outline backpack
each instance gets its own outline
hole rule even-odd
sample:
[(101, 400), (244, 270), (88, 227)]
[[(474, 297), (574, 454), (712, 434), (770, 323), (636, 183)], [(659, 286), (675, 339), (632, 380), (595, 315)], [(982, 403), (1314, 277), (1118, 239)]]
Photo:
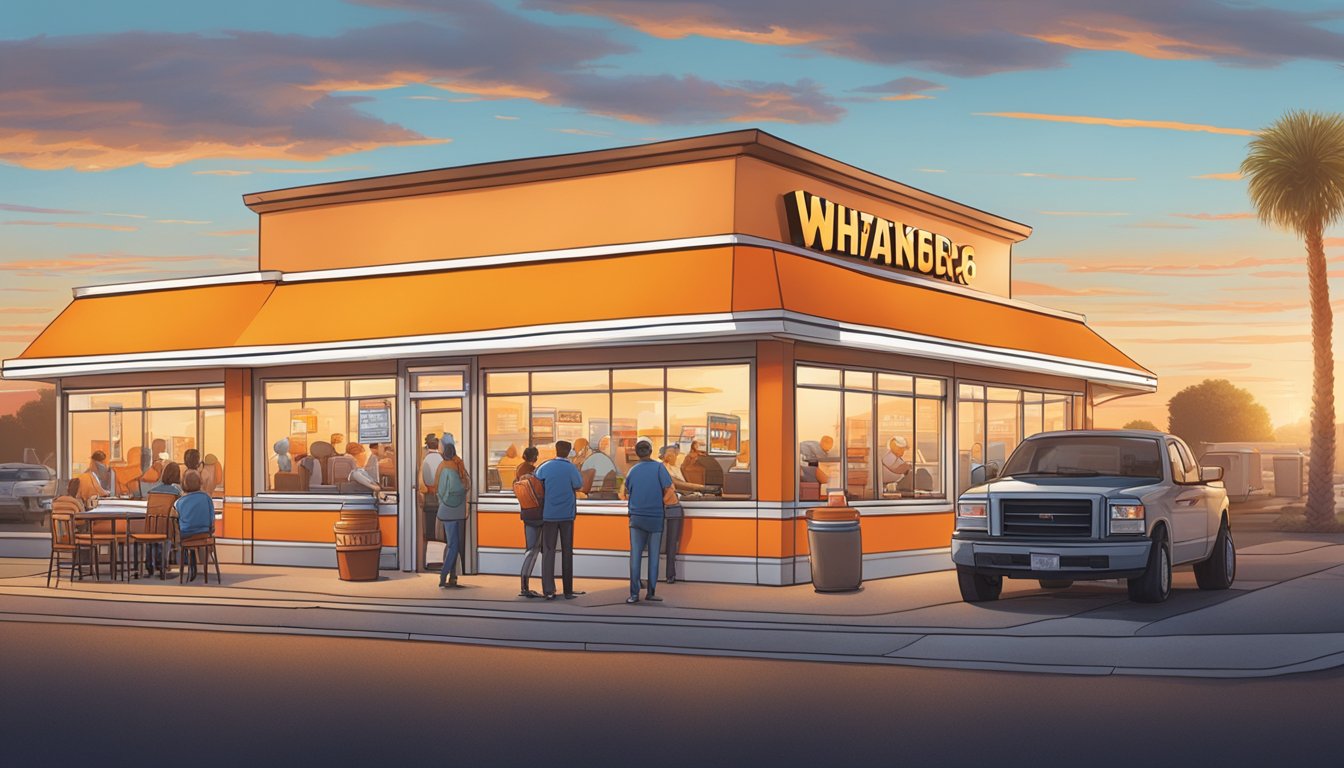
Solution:
[(518, 477), (513, 481), (512, 488), (520, 506), (521, 519), (525, 521), (534, 521), (542, 519), (544, 488), (543, 482), (533, 474), (529, 473)]
[(458, 507), (465, 502), (466, 489), (456, 468), (446, 463), (441, 467), (437, 490), (437, 494), (440, 504), (449, 507)]

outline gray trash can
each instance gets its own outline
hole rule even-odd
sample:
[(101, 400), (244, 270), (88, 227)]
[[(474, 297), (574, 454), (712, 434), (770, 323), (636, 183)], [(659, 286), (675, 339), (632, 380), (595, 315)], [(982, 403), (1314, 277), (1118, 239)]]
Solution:
[(1275, 456), (1273, 462), (1274, 496), (1294, 499), (1302, 497), (1302, 461), (1300, 456)]
[(860, 588), (862, 581), (862, 550), (859, 512), (851, 507), (826, 507), (812, 508), (806, 514), (812, 581), (816, 592), (829, 592), (852, 591)]

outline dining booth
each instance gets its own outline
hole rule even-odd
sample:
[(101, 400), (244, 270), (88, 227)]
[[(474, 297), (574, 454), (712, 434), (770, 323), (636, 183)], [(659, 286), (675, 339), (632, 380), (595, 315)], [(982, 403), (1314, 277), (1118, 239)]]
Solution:
[[(1013, 297), (1011, 255), (1030, 227), (854, 167), (754, 129), (592, 152), (521, 159), (261, 192), (243, 197), (259, 221), (257, 269), (243, 273), (79, 288), (73, 301), (19, 357), (4, 362), (4, 377), (55, 383), (60, 403), (58, 473), (64, 479), (84, 472), (95, 449), (134, 472), (147, 450), (179, 460), (190, 447), (212, 455), (218, 468), (218, 547), (223, 562), (335, 568), (333, 525), (345, 510), (376, 511), (383, 569), (420, 570), (437, 556), (419, 473), (426, 451), (451, 439), (470, 471), (467, 571), (516, 575), (523, 552), (523, 532), (511, 486), (523, 450), (535, 445), (546, 460), (558, 439), (575, 444), (585, 479), (575, 530), (575, 573), (616, 578), (629, 572), (626, 509), (617, 492), (641, 436), (676, 452), (676, 466), (688, 481), (678, 575), (688, 580), (784, 585), (810, 580), (805, 513), (839, 490), (861, 515), (864, 575), (870, 579), (946, 568), (956, 494), (1004, 460), (1024, 437), (1042, 431), (1090, 426), (1097, 402), (1156, 390), (1156, 377), (1091, 329), (1083, 317)], [(0, 532), (0, 553), (38, 550), (44, 533)], [(151, 319), (154, 333), (101, 334), (109, 318)], [(349, 482), (355, 466), (377, 474), (379, 495)]]

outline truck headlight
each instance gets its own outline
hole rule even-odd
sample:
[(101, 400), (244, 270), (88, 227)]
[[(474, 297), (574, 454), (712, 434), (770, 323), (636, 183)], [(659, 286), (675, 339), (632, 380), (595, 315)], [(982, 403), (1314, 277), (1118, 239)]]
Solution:
[(957, 507), (956, 524), (957, 529), (987, 529), (987, 502), (980, 502), (958, 503)]
[(1126, 504), (1110, 504), (1110, 533), (1115, 534), (1142, 534), (1146, 532), (1146, 524), (1145, 509), (1142, 504)]

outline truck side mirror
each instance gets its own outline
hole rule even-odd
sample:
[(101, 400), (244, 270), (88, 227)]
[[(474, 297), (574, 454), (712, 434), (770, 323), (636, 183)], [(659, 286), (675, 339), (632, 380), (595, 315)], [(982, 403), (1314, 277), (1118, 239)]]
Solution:
[(1208, 483), (1222, 480), (1224, 475), (1224, 469), (1220, 466), (1216, 466), (1210, 467), (1206, 466), (1200, 468), (1200, 479), (1202, 483)]

